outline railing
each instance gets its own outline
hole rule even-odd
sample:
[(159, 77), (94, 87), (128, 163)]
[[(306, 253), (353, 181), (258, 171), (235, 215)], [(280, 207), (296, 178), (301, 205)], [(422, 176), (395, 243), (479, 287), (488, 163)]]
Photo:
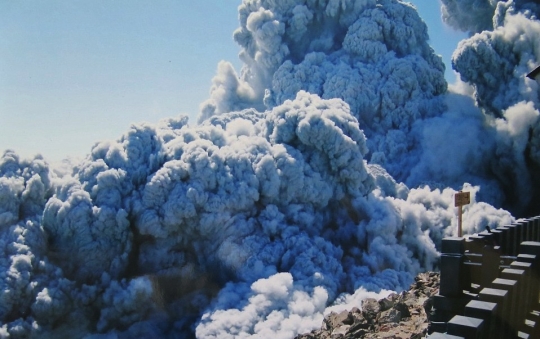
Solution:
[(474, 236), (444, 238), (442, 242), (440, 270), (440, 291), (433, 299), (433, 312), (428, 316), (430, 323), (428, 339), (489, 338), (540, 338), (540, 306), (539, 302), (540, 282), (540, 217), (535, 217), (491, 230), (487, 230)]

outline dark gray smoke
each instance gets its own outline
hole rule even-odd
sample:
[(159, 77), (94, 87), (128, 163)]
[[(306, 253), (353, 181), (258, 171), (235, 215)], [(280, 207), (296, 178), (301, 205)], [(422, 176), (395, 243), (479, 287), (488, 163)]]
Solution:
[[(324, 314), (345, 304), (357, 305), (364, 296), (406, 288), (418, 272), (436, 268), (441, 238), (457, 233), (454, 194), (461, 189), (471, 191), (471, 204), (464, 207), (464, 232), (469, 234), (515, 220), (503, 207), (518, 211), (527, 210), (538, 189), (534, 185), (539, 148), (537, 84), (523, 77), (537, 62), (533, 41), (537, 23), (533, 6), (525, 3), (481, 3), (467, 14), (493, 12), (494, 27), (463, 42), (454, 56), (454, 66), (462, 75), (462, 82), (447, 89), (442, 61), (428, 45), (427, 27), (411, 5), (396, 0), (244, 1), (239, 8), (240, 27), (233, 35), (242, 48), (243, 68), (238, 74), (228, 62), (220, 63), (208, 101), (201, 105), (200, 125), (190, 127), (186, 117), (171, 118), (154, 125), (135, 124), (118, 141), (97, 143), (83, 162), (73, 165), (68, 174), (51, 170), (43, 159), (21, 160), (13, 151), (5, 151), (0, 162), (0, 338), (289, 338), (319, 326)], [(446, 1), (446, 17), (461, 22), (464, 3)], [(509, 187), (518, 188), (522, 194), (512, 197)], [(460, 22), (459, 27), (474, 32), (478, 31)], [(510, 56), (520, 61), (512, 67)]]
[(441, 0), (442, 5), (441, 10), (443, 19), (447, 24), (456, 29), (473, 34), (481, 32), (485, 30), (493, 30), (493, 18), (498, 1), (496, 0)]
[[(488, 122), (494, 127), (495, 138), (494, 155), (491, 160), (486, 161), (492, 174), (501, 185), (505, 197), (504, 206), (518, 213), (533, 214), (539, 211), (536, 202), (539, 197), (540, 173), (540, 121), (538, 117), (538, 83), (525, 76), (540, 64), (540, 48), (538, 44), (540, 36), (540, 23), (538, 19), (540, 5), (530, 1), (492, 1), (495, 11), (493, 15), (493, 27), (461, 42), (454, 54), (452, 62), (454, 69), (459, 72), (461, 79), (471, 85), (473, 98)], [(459, 18), (459, 11), (450, 15)]]

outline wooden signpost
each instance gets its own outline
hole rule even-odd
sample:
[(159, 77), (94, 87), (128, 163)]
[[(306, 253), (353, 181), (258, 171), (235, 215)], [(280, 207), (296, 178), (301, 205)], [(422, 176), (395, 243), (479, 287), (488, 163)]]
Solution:
[(462, 237), (462, 206), (470, 203), (470, 192), (466, 192), (460, 191), (459, 192), (455, 194), (455, 207), (458, 207), (458, 237)]

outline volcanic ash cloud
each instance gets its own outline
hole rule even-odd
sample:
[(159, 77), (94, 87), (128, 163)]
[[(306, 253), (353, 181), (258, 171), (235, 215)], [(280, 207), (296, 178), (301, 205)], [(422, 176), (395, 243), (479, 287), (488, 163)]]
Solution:
[[(242, 70), (237, 73), (229, 63), (221, 62), (208, 100), (201, 105), (200, 125), (189, 127), (187, 117), (170, 118), (155, 124), (135, 124), (115, 142), (97, 142), (86, 159), (65, 173), (52, 170), (42, 158), (20, 159), (15, 152), (6, 151), (0, 159), (0, 338), (69, 337), (96, 338), (169, 337), (228, 338), (270, 337), (289, 338), (319, 326), (324, 313), (357, 301), (367, 293), (385, 293), (406, 288), (418, 272), (436, 269), (441, 238), (456, 234), (454, 195), (460, 188), (471, 192), (471, 204), (464, 207), (464, 232), (469, 234), (514, 221), (514, 217), (500, 206), (526, 212), (538, 193), (535, 187), (538, 146), (537, 84), (521, 76), (534, 64), (537, 53), (532, 44), (537, 22), (533, 4), (478, 1), (472, 12), (460, 1), (444, 1), (446, 21), (475, 34), (461, 44), (454, 56), (454, 68), (462, 74), (462, 82), (447, 88), (442, 61), (429, 46), (426, 26), (412, 6), (395, 0), (335, 1), (244, 1), (239, 8), (240, 27), (233, 35), (241, 47)], [(492, 75), (467, 70), (467, 65), (488, 63), (503, 72)], [(471, 16), (493, 13), (492, 25), (471, 26)], [(512, 196), (512, 186), (524, 190), (520, 197)], [(521, 42), (512, 50), (508, 38)]]
[[(2, 159), (2, 195), (26, 203), (25, 197), (32, 197), (31, 208), (13, 208), (13, 199), (1, 198), (3, 215), (9, 215), (2, 227), (3, 268), (2, 313), (4, 336), (19, 333), (24, 336), (70, 333), (107, 333), (122, 336), (149, 334), (161, 336), (187, 334), (195, 323), (197, 337), (276, 335), (287, 338), (316, 326), (325, 310), (340, 294), (360, 288), (372, 290), (398, 290), (408, 285), (415, 273), (433, 268), (438, 256), (436, 248), (444, 235), (455, 234), (453, 198), (454, 190), (409, 189), (396, 181), (380, 166), (365, 163), (366, 139), (348, 105), (340, 99), (323, 100), (316, 95), (300, 92), (296, 98), (263, 113), (247, 110), (214, 117), (198, 127), (189, 127), (185, 118), (164, 120), (155, 126), (137, 125), (116, 142), (96, 144), (87, 160), (73, 168), (72, 175), (60, 178), (49, 172), (40, 159), (21, 163), (13, 153), (7, 152)], [(513, 221), (510, 214), (479, 202), (466, 209), (466, 231), (473, 232), (487, 222), (492, 225)], [(34, 188), (35, 194), (24, 193)]]

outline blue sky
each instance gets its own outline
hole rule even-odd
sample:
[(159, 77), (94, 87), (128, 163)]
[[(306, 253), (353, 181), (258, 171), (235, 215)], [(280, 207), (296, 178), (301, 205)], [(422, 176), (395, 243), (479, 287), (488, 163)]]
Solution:
[[(9, 147), (26, 158), (40, 152), (49, 162), (57, 162), (69, 156), (84, 157), (96, 141), (121, 137), (131, 123), (144, 121), (155, 122), (164, 117), (188, 114), (194, 124), (199, 104), (208, 97), (211, 79), (215, 73), (219, 60), (231, 61), (239, 70), (240, 63), (237, 57), (239, 49), (232, 39), (232, 33), (237, 26), (237, 7), (241, 0), (220, 0), (190, 1), (182, 0), (136, 1), (74, 0), (22, 1), (0, 0), (0, 153)], [(412, 0), (429, 27), (431, 43), (436, 52), (442, 55), (447, 67), (447, 79), (453, 83), (454, 77), (449, 61), (453, 51), (465, 34), (446, 27), (440, 19), (440, 3), (433, 0)]]

